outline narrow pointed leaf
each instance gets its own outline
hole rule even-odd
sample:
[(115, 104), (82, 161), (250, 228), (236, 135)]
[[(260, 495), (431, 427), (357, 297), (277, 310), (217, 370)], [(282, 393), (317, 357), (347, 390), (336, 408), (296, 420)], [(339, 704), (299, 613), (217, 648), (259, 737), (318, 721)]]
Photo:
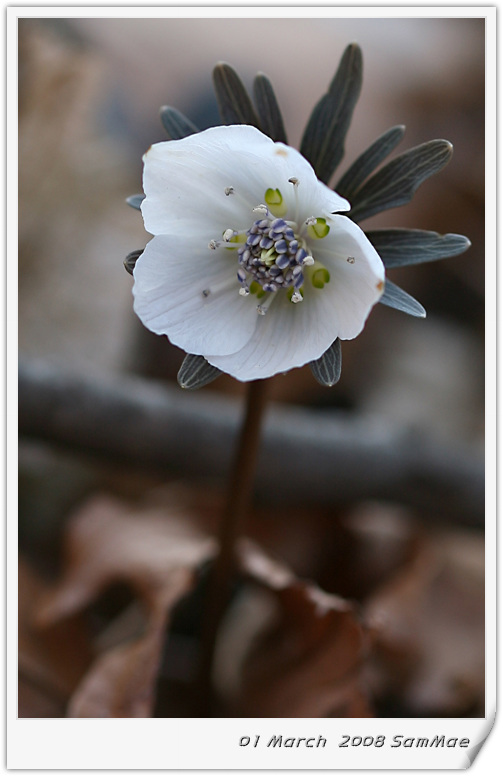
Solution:
[(401, 140), (405, 132), (405, 126), (399, 125), (393, 127), (383, 134), (364, 152), (358, 157), (343, 176), (335, 187), (336, 192), (351, 202), (353, 197), (361, 185), (366, 179), (391, 152)]
[(324, 386), (330, 387), (334, 385), (340, 380), (342, 364), (341, 343), (338, 338), (334, 342), (322, 356), (309, 364), (311, 371), (317, 382)]
[(272, 85), (268, 78), (263, 74), (259, 72), (254, 81), (254, 97), (260, 121), (262, 131), (276, 142), (281, 142), (287, 144), (287, 139), (281, 113), (274, 92)]
[(126, 199), (126, 203), (130, 206), (135, 209), (140, 210), (142, 201), (146, 198), (144, 194), (137, 194), (130, 196)]
[(169, 136), (172, 140), (180, 139), (199, 132), (198, 128), (178, 110), (170, 106), (162, 106), (160, 110), (160, 117), (164, 128)]
[(352, 209), (348, 214), (354, 221), (360, 221), (384, 210), (406, 204), (411, 200), (416, 190), (423, 181), (443, 168), (448, 162), (452, 155), (452, 146), (447, 140), (432, 140), (411, 149), (392, 160), (378, 171), (361, 187), (353, 198)]
[(366, 232), (366, 236), (379, 254), (386, 268), (390, 268), (429, 262), (457, 255), (468, 249), (472, 243), (465, 236), (456, 234), (448, 234), (444, 235), (431, 231), (412, 229), (395, 228), (393, 229), (383, 229)]
[(185, 358), (178, 373), (177, 378), (180, 387), (189, 390), (195, 390), (203, 387), (218, 378), (223, 373), (218, 368), (209, 364), (203, 356), (188, 354)]
[(423, 306), (416, 300), (406, 292), (390, 281), (386, 279), (384, 291), (379, 301), (385, 305), (396, 309), (413, 316), (418, 317), (426, 317), (426, 312)]
[(344, 155), (344, 143), (354, 109), (360, 93), (362, 81), (362, 55), (359, 46), (352, 44), (346, 48), (328, 91), (315, 106), (307, 125), (302, 139), (300, 152), (312, 165), (319, 179), (327, 183)]
[(254, 126), (260, 129), (260, 122), (244, 85), (235, 70), (229, 64), (221, 63), (214, 68), (213, 75), (214, 87), (221, 117), (225, 124), (246, 124)]
[(137, 260), (141, 255), (145, 249), (138, 249), (128, 254), (123, 263), (126, 270), (129, 274), (133, 275), (134, 268)]

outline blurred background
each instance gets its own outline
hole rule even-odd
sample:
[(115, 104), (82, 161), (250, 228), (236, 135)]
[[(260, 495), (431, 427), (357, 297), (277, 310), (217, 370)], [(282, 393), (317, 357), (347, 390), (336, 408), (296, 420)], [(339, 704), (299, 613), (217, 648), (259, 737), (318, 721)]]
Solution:
[[(39, 360), (80, 375), (135, 375), (159, 380), (176, 390), (176, 375), (185, 354), (143, 328), (132, 312), (131, 279), (122, 266), (125, 255), (147, 243), (140, 213), (125, 205), (126, 196), (141, 192), (142, 155), (151, 143), (166, 139), (158, 116), (161, 104), (177, 107), (201, 129), (220, 123), (211, 80), (212, 67), (221, 60), (231, 64), (249, 87), (257, 71), (266, 72), (274, 85), (291, 145), (298, 146), (310, 112), (328, 86), (347, 43), (356, 41), (364, 52), (364, 81), (337, 176), (379, 135), (394, 124), (406, 124), (406, 136), (394, 154), (435, 137), (453, 142), (454, 158), (444, 170), (421, 185), (411, 204), (364, 221), (362, 227), (399, 226), (465, 234), (473, 244), (465, 254), (436, 263), (393, 271), (389, 276), (427, 307), (427, 320), (418, 320), (377, 304), (361, 337), (343, 344), (343, 378), (333, 390), (316, 385), (307, 367), (273, 379), (273, 398), (281, 403), (383, 424), (399, 433), (418, 433), (451, 449), (463, 444), (478, 460), (483, 453), (484, 411), (484, 19), (465, 18), (349, 19), (32, 19), (19, 20), (19, 357)], [(22, 435), (20, 446), (20, 539), (23, 556), (37, 573), (52, 575), (59, 568), (62, 530), (72, 509), (99, 488), (135, 498), (161, 481), (155, 473), (127, 470)], [(395, 554), (387, 570), (370, 571), (368, 581), (330, 576), (331, 560), (319, 546), (327, 543), (327, 516), (298, 515), (286, 532), (284, 515), (275, 507), (267, 530), (262, 523), (252, 529), (269, 547), (337, 593), (363, 600), (374, 584), (399, 563)], [(367, 512), (354, 501), (332, 516), (352, 548), (365, 536), (365, 553), (388, 537), (402, 560), (418, 536), (396, 511)], [(432, 711), (454, 715), (480, 709), (482, 686), (476, 679), (457, 696)], [(481, 532), (472, 528), (455, 534), (462, 545), (462, 561), (483, 574)], [(243, 395), (243, 386), (225, 376), (191, 399), (196, 405), (208, 393)], [(398, 700), (391, 691), (381, 709), (402, 708), (407, 715), (432, 712), (421, 700)], [(341, 561), (340, 544), (332, 526), (328, 545)], [(422, 525), (424, 514), (409, 514), (407, 523)], [(479, 619), (474, 640), (481, 641)]]

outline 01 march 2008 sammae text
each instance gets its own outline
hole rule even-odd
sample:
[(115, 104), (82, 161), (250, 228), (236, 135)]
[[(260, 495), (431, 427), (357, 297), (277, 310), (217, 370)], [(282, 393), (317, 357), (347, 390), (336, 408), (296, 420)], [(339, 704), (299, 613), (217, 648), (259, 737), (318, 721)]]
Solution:
[[(409, 748), (423, 748), (428, 747), (445, 748), (468, 748), (470, 744), (469, 738), (450, 737), (443, 735), (436, 735), (432, 737), (408, 737), (402, 734), (398, 734), (390, 738), (383, 735), (373, 736), (357, 736), (343, 735), (337, 744), (338, 748), (357, 747), (361, 746), (381, 748), (386, 745), (392, 748), (404, 747)], [(239, 740), (239, 746), (244, 747), (251, 745), (254, 749), (259, 745), (274, 748), (278, 747), (289, 748), (324, 748), (327, 744), (327, 739), (320, 735), (312, 737), (288, 737), (281, 735), (274, 735), (261, 741), (261, 734), (252, 736), (242, 736)]]

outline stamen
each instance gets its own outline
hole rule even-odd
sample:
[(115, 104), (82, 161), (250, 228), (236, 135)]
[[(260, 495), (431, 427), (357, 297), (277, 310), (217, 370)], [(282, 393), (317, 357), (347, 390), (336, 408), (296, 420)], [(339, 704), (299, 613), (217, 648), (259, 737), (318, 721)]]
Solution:
[(250, 291), (248, 283), (248, 276), (245, 270), (240, 267), (237, 272), (237, 278), (241, 286), (239, 290), (239, 294), (244, 297), (249, 295)]
[(269, 237), (263, 237), (260, 242), (259, 244), (262, 249), (269, 250), (274, 244), (274, 240)]
[[(322, 288), (329, 280), (328, 271), (309, 253), (307, 236), (302, 235), (306, 228), (311, 237), (322, 238), (330, 231), (324, 218), (312, 216), (300, 224), (296, 221), (290, 221), (276, 214), (274, 208), (281, 204), (281, 191), (272, 188), (265, 191), (267, 205), (259, 204), (252, 210), (258, 217), (244, 233), (229, 229), (224, 232), (224, 239), (235, 244), (239, 236), (243, 238), (238, 248), (238, 265), (237, 278), (240, 285), (239, 295), (245, 296), (256, 294), (259, 301), (257, 308), (258, 314), (265, 315), (277, 292), (288, 293), (288, 299), (296, 303), (303, 301), (303, 290), (307, 281), (311, 282), (316, 288)], [(292, 178), (289, 182), (294, 186), (295, 196), (297, 200), (298, 179)]]
[(227, 290), (232, 287), (236, 288), (235, 287), (235, 276), (231, 276), (204, 289), (203, 289), (201, 293), (204, 298), (220, 293)]
[(275, 263), (280, 269), (284, 269), (289, 266), (290, 262), (290, 257), (286, 254), (281, 254), (276, 257)]
[(234, 230), (230, 228), (223, 233), (222, 240), (218, 240), (212, 239), (208, 244), (208, 248), (212, 250), (219, 248), (225, 244), (226, 250), (239, 248), (245, 241), (248, 233), (246, 230)]
[(247, 211), (251, 211), (253, 206), (253, 202), (238, 189), (237, 190), (231, 185), (224, 188), (224, 193), (227, 198), (232, 195), (235, 200), (243, 205), (243, 206)]
[(294, 287), (296, 290), (301, 288), (304, 283), (304, 276), (302, 272), (298, 273), (300, 274), (294, 275)]
[(239, 290), (239, 294), (244, 297), (248, 296), (250, 293), (250, 289), (248, 283), (248, 276), (245, 270), (240, 267), (237, 272), (237, 278), (241, 286)]
[(296, 224), (298, 221), (299, 205), (298, 192), (298, 188), (300, 184), (299, 180), (295, 177), (289, 178), (289, 182), (293, 185), (294, 189), (295, 203), (295, 213), (294, 218)]
[(257, 313), (262, 316), (266, 314), (269, 308), (275, 297), (275, 292), (271, 291), (267, 296), (264, 301), (257, 306)]

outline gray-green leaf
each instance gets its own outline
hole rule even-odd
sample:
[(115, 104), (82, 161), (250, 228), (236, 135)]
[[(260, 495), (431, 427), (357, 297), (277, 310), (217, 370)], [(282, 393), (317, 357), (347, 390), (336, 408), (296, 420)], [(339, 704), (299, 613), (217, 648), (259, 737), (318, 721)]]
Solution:
[(315, 106), (304, 132), (300, 150), (302, 154), (311, 164), (320, 180), (327, 183), (344, 155), (344, 142), (361, 89), (362, 81), (362, 54), (358, 44), (351, 44), (346, 48), (328, 91)]
[(217, 367), (211, 366), (204, 357), (199, 355), (188, 354), (185, 358), (178, 373), (177, 378), (180, 387), (189, 390), (195, 390), (203, 387), (218, 378), (223, 373)]
[(353, 198), (351, 211), (347, 214), (355, 221), (360, 221), (389, 208), (397, 207), (408, 203), (421, 183), (426, 179), (443, 168), (451, 158), (453, 149), (451, 144), (445, 140), (432, 140), (411, 149), (392, 160), (372, 176), (358, 191)]
[(260, 129), (260, 123), (250, 98), (243, 83), (234, 69), (226, 63), (220, 63), (214, 68), (213, 79), (216, 96), (221, 117), (225, 124), (246, 124), (254, 126)]
[(414, 229), (392, 228), (394, 229), (381, 229), (366, 232), (366, 236), (379, 254), (384, 264), (388, 268), (424, 263), (457, 255), (468, 249), (472, 243), (465, 236), (456, 234), (450, 234), (442, 235), (437, 232)]
[(353, 197), (361, 185), (365, 180), (391, 152), (402, 139), (405, 131), (405, 126), (399, 125), (390, 129), (384, 133), (365, 151), (359, 156), (342, 177), (335, 187), (336, 192), (347, 199), (351, 202)]
[(276, 142), (281, 142), (287, 144), (287, 138), (279, 106), (271, 83), (264, 74), (258, 73), (254, 81), (254, 97), (260, 121), (262, 131)]
[(130, 206), (135, 209), (140, 210), (142, 201), (146, 198), (144, 194), (137, 194), (130, 196), (126, 199), (126, 203)]
[(334, 385), (340, 380), (342, 364), (341, 345), (340, 340), (337, 338), (322, 356), (309, 364), (311, 371), (317, 382), (324, 386), (330, 387)]
[(396, 309), (415, 317), (426, 317), (426, 312), (423, 306), (409, 294), (390, 281), (386, 279), (384, 292), (379, 300), (382, 304)]
[(145, 249), (139, 249), (134, 251), (130, 252), (124, 260), (124, 266), (126, 270), (129, 274), (133, 275), (134, 268), (138, 259), (141, 255)]
[(186, 117), (178, 110), (170, 106), (162, 106), (160, 110), (160, 116), (163, 126), (171, 140), (181, 139), (196, 133), (200, 130)]

